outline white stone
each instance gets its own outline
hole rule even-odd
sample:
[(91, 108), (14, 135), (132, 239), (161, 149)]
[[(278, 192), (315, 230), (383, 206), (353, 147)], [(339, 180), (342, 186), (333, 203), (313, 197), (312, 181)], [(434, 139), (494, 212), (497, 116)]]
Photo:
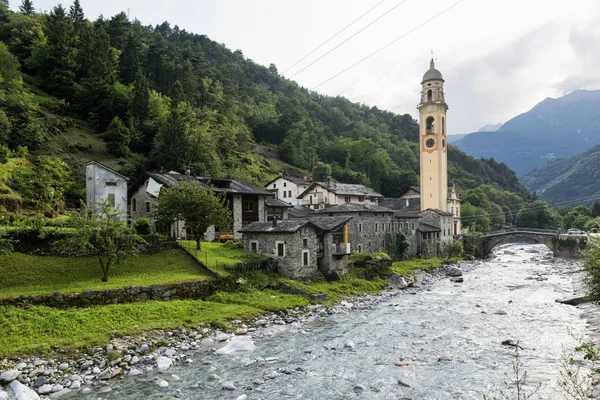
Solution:
[(37, 389), (37, 392), (40, 394), (47, 394), (52, 392), (53, 385), (48, 384), (44, 384)]
[(58, 392), (64, 389), (64, 387), (63, 386), (59, 384), (55, 384), (52, 388), (52, 391), (53, 393)]
[(92, 389), (88, 387), (81, 389), (81, 394), (88, 394), (92, 392)]
[(162, 379), (160, 381), (159, 379), (158, 385), (159, 387), (164, 388), (168, 387), (169, 385), (167, 381)]
[(5, 391), (0, 389), (0, 400), (8, 400), (8, 393)]
[(74, 391), (68, 388), (61, 389), (63, 390), (51, 394), (50, 397), (52, 399), (58, 399), (71, 397), (76, 394)]
[(9, 387), (13, 393), (13, 400), (39, 400), (40, 398), (37, 393), (36, 393), (31, 389), (25, 386), (19, 382), (15, 380), (9, 384)]
[(69, 368), (69, 364), (67, 363), (62, 363), (60, 364), (59, 364), (58, 368), (60, 371), (64, 371), (68, 369)]
[(141, 373), (143, 372), (137, 369), (134, 368), (130, 370), (128, 374), (130, 376), (135, 376), (143, 374)]
[(230, 336), (224, 333), (221, 332), (217, 334), (216, 339), (219, 342), (227, 341), (230, 337)]
[(247, 400), (247, 395), (245, 394), (244, 394), (240, 395), (240, 396), (235, 399), (237, 400)]
[(253, 351), (256, 347), (251, 338), (247, 336), (235, 336), (222, 348), (217, 350), (214, 354), (221, 355), (228, 355), (244, 351)]
[(12, 369), (4, 372), (0, 375), (0, 383), (9, 383), (15, 380), (22, 373), (16, 369)]
[(137, 356), (133, 356), (130, 361), (129, 360), (130, 365), (135, 365), (139, 362), (139, 358)]
[(356, 344), (353, 341), (349, 340), (345, 343), (344, 347), (353, 349), (356, 348)]
[(172, 360), (167, 357), (161, 356), (159, 356), (156, 361), (157, 369), (158, 367), (159, 372), (163, 372), (167, 370), (168, 368), (172, 366), (173, 363)]
[(168, 357), (172, 357), (176, 355), (177, 354), (176, 350), (172, 349), (167, 349), (164, 353), (165, 356)]
[(92, 369), (92, 373), (95, 374), (100, 374), (101, 372), (100, 368), (99, 367), (95, 367)]
[(226, 381), (222, 383), (222, 389), (227, 390), (235, 390), (236, 388), (232, 381)]
[(17, 364), (15, 368), (16, 369), (20, 370), (26, 368), (27, 366), (27, 364), (23, 362), (18, 364)]
[(76, 381), (72, 381), (71, 385), (68, 387), (71, 389), (77, 390), (78, 389), (81, 387), (81, 381), (79, 380), (74, 380)]

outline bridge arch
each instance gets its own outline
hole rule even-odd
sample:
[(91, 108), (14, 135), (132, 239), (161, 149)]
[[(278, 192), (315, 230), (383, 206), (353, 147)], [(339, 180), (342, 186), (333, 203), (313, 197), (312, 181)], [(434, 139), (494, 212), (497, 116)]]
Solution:
[(489, 256), (493, 249), (498, 245), (508, 243), (516, 239), (525, 238), (529, 239), (546, 246), (556, 257), (555, 241), (559, 236), (558, 231), (534, 229), (522, 228), (512, 228), (488, 233), (482, 236), (481, 255), (482, 258)]

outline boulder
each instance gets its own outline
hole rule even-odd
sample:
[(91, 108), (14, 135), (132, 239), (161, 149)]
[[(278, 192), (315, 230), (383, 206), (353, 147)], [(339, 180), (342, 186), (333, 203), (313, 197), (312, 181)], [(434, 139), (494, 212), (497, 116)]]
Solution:
[(50, 396), (51, 399), (58, 399), (69, 398), (75, 396), (78, 392), (68, 388), (65, 388), (57, 392), (52, 393)]
[(216, 337), (216, 340), (219, 342), (221, 342), (229, 340), (230, 336), (224, 333), (220, 332), (219, 332)]
[(446, 275), (450, 277), (459, 277), (463, 275), (462, 271), (460, 268), (453, 266), (449, 266), (446, 271)]
[(224, 381), (222, 384), (222, 389), (225, 390), (235, 390), (236, 388), (232, 381)]
[(249, 351), (253, 351), (256, 347), (251, 338), (247, 336), (235, 336), (223, 347), (215, 352), (215, 354), (220, 355), (230, 355), (238, 352)]
[(156, 361), (157, 369), (158, 367), (159, 372), (163, 372), (165, 371), (172, 366), (173, 363), (172, 360), (167, 357), (161, 356), (159, 356)]
[(14, 400), (40, 400), (39, 395), (29, 388), (19, 382), (15, 380), (8, 385), (12, 392)]
[(408, 287), (408, 284), (403, 276), (398, 274), (393, 274), (387, 278), (388, 283), (394, 288), (403, 289)]
[(8, 393), (5, 391), (0, 389), (0, 400), (8, 400)]
[(165, 380), (162, 379), (158, 381), (158, 386), (162, 388), (165, 388), (169, 386), (168, 382)]
[(451, 277), (450, 280), (451, 282), (456, 283), (462, 283), (464, 282), (464, 278), (462, 277)]
[(48, 394), (52, 392), (53, 386), (54, 385), (48, 384), (44, 384), (37, 389), (38, 393), (43, 395), (44, 394)]
[(21, 372), (16, 369), (11, 369), (13, 370), (8, 370), (0, 374), (0, 383), (9, 383), (17, 379)]

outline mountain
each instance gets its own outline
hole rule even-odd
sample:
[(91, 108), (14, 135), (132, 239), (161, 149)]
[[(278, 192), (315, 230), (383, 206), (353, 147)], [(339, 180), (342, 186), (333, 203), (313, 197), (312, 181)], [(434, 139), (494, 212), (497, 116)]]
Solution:
[[(478, 132), (492, 132), (496, 131), (501, 128), (503, 124), (488, 124), (479, 129)], [(465, 134), (464, 136), (466, 136)]]
[(448, 135), (448, 144), (453, 144), (459, 141), (464, 138), (468, 134), (455, 134), (453, 135)]
[(520, 177), (520, 181), (531, 191), (535, 191), (538, 198), (550, 201), (558, 205), (564, 204), (574, 206), (583, 204), (589, 206), (600, 198), (600, 145), (596, 145), (584, 153), (573, 157), (551, 161)]
[(578, 90), (557, 99), (548, 98), (539, 103), (529, 111), (511, 119), (494, 132), (487, 131), (471, 133), (454, 144), (468, 154), (478, 157), (492, 158), (505, 163), (520, 176), (554, 159), (570, 157), (581, 153), (600, 142), (600, 129), (597, 122), (600, 118), (600, 91)]

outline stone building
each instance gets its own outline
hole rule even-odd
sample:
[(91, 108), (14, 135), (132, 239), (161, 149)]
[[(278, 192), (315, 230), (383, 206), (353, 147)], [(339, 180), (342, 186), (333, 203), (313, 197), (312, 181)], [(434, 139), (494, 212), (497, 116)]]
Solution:
[(311, 208), (316, 210), (325, 208), (331, 206), (348, 203), (374, 205), (378, 204), (379, 199), (383, 198), (382, 195), (363, 185), (357, 184), (348, 184), (332, 182), (313, 182), (306, 190), (297, 196), (303, 206)]
[(289, 210), (294, 207), (288, 203), (271, 196), (265, 198), (265, 202), (267, 218), (267, 221), (271, 221), (274, 219), (289, 219)]
[[(205, 239), (210, 241), (223, 237), (232, 237), (236, 239), (241, 239), (240, 229), (250, 223), (266, 221), (267, 215), (266, 199), (274, 194), (240, 180), (227, 178), (197, 177), (180, 174), (172, 171), (167, 173), (156, 173), (148, 172), (144, 181), (134, 188), (130, 198), (130, 213), (132, 218), (149, 217), (152, 205), (160, 195), (160, 191), (163, 186), (170, 187), (177, 187), (179, 182), (183, 180), (195, 180), (208, 189), (225, 194), (233, 219), (232, 225), (227, 231), (219, 232), (212, 227), (205, 233)], [(158, 226), (152, 221), (153, 231), (164, 233), (177, 238), (186, 238), (185, 225), (181, 220), (168, 226)]]
[(89, 208), (92, 204), (107, 200), (115, 208), (120, 212), (120, 216), (124, 221), (127, 217), (127, 183), (129, 179), (121, 174), (106, 166), (95, 161), (91, 161), (84, 164), (86, 175), (86, 203)]
[(316, 212), (315, 215), (342, 216), (350, 216), (353, 218), (348, 222), (349, 230), (349, 242), (352, 246), (352, 252), (388, 252), (388, 237), (390, 232), (400, 230), (399, 222), (394, 219), (395, 211), (387, 208), (376, 205), (347, 203), (325, 208)]
[(248, 225), (239, 231), (243, 234), (244, 250), (251, 251), (273, 258), (277, 263), (279, 273), (295, 279), (315, 277), (323, 275), (329, 277), (343, 275), (347, 269), (350, 246), (348, 242), (348, 222), (352, 217), (316, 217), (309, 219), (274, 220), (270, 222), (256, 222)]
[(280, 174), (279, 176), (266, 184), (267, 190), (273, 193), (277, 199), (287, 202), (293, 206), (301, 204), (301, 202), (298, 198), (299, 194), (306, 190), (312, 183), (312, 179), (309, 179), (305, 174), (302, 178), (298, 178), (289, 176), (284, 176)]

